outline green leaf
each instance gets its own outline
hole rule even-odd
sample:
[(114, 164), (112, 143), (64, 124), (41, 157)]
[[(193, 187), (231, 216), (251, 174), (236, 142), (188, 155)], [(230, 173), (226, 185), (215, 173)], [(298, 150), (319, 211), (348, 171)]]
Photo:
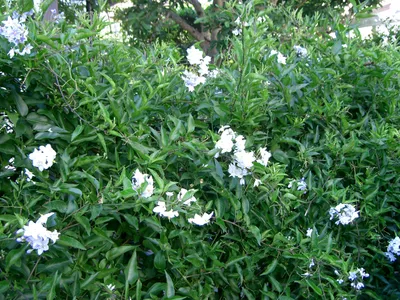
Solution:
[(276, 259), (274, 259), (272, 263), (268, 265), (268, 266), (265, 271), (261, 274), (261, 276), (263, 275), (267, 275), (273, 272), (275, 269), (278, 263), (278, 260)]
[(140, 300), (141, 298), (141, 294), (142, 284), (139, 278), (136, 284), (136, 300)]
[(261, 245), (262, 235), (261, 237), (260, 229), (257, 227), (253, 225), (252, 225), (250, 226), (249, 227), (249, 228), (252, 234), (253, 234), (257, 241), (258, 245)]
[(170, 136), (170, 140), (173, 141), (177, 140), (180, 136), (180, 132), (182, 125), (182, 121), (179, 120), (177, 125), (176, 125), (174, 129), (171, 133)]
[(88, 235), (90, 235), (91, 231), (91, 227), (90, 224), (89, 219), (81, 215), (77, 214), (75, 214), (74, 217), (77, 222), (83, 227)]
[(74, 238), (64, 235), (60, 235), (60, 237), (56, 244), (59, 244), (65, 246), (79, 249), (83, 250), (87, 250), (86, 249), (79, 241)]
[(61, 276), (61, 274), (59, 278), (58, 273), (58, 271), (56, 271), (56, 272), (53, 276), (53, 278), (51, 286), (49, 293), (48, 293), (46, 298), (47, 300), (51, 300), (55, 299), (56, 295), (56, 286), (59, 282)]
[(269, 275), (268, 278), (269, 281), (275, 289), (276, 290), (280, 293), (282, 292), (282, 287), (281, 285), (273, 276)]
[(9, 282), (5, 280), (1, 281), (0, 282), (0, 295), (2, 294), (4, 295), (7, 290), (11, 287)]
[(138, 280), (139, 276), (138, 268), (137, 263), (137, 257), (136, 250), (134, 250), (131, 258), (128, 263), (128, 264), (125, 269), (125, 273), (126, 283), (131, 284)]
[(75, 140), (75, 138), (79, 136), (82, 132), (84, 128), (84, 126), (80, 125), (78, 125), (73, 132), (71, 136), (71, 142)]
[(28, 107), (24, 101), (23, 100), (21, 96), (15, 92), (14, 92), (11, 94), (13, 99), (16, 104), (17, 109), (18, 113), (22, 116), (26, 116), (28, 113), (29, 112)]
[(163, 270), (165, 270), (166, 264), (166, 260), (164, 255), (162, 251), (158, 251), (155, 256), (154, 259), (154, 264), (155, 268), (162, 271)]
[(333, 46), (332, 50), (332, 54), (335, 55), (336, 55), (341, 51), (342, 47), (342, 43), (340, 39), (337, 39)]
[(167, 284), (167, 289), (166, 294), (168, 298), (173, 297), (175, 294), (174, 286), (173, 282), (171, 278), (167, 272), (166, 270), (165, 273)]
[(306, 279), (307, 284), (319, 295), (322, 296), (322, 292), (321, 288), (316, 285), (313, 281), (307, 280)]
[(114, 248), (107, 252), (106, 255), (107, 260), (111, 261), (127, 252), (132, 250), (136, 248), (136, 246), (119, 246), (121, 247)]
[(190, 114), (189, 113), (187, 124), (188, 122), (188, 126), (187, 133), (190, 133), (194, 131), (195, 127), (195, 123), (192, 115)]
[(81, 289), (84, 289), (92, 283), (96, 278), (99, 273), (100, 272), (97, 272), (93, 274), (84, 280), (81, 285)]
[(79, 272), (77, 271), (75, 271), (73, 276), (71, 277), (73, 278), (71, 290), (72, 296), (75, 298), (79, 296), (80, 294), (80, 288), (81, 290), (80, 281), (81, 283)]
[(285, 153), (281, 150), (278, 150), (274, 151), (272, 155), (273, 157), (273, 158), (282, 163), (287, 164), (289, 163), (289, 160), (287, 154)]
[(14, 249), (9, 252), (6, 258), (6, 271), (8, 272), (11, 266), (15, 265), (19, 266), (21, 263), (20, 258), (25, 254), (27, 247), (28, 249), (28, 244), (27, 244), (18, 249)]

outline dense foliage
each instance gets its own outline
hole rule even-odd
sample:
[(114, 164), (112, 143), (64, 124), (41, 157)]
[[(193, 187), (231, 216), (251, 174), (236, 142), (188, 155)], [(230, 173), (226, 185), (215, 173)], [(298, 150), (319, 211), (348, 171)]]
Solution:
[[(242, 33), (230, 39), (230, 48), (219, 56), (220, 67), (215, 78), (207, 72), (216, 68), (192, 49), (186, 59), (176, 47), (161, 43), (140, 49), (98, 38), (104, 23), (94, 14), (92, 22), (81, 16), (72, 24), (39, 22), (41, 16), (12, 16), (26, 27), (12, 27), (27, 35), (27, 40), (18, 39), (17, 46), (10, 41), (15, 31), (1, 30), (0, 45), (0, 159), (2, 168), (0, 174), (0, 299), (356, 299), (396, 299), (400, 297), (399, 260), (389, 261), (400, 253), (400, 243), (396, 238), (399, 227), (400, 168), (399, 131), (399, 50), (395, 43), (382, 44), (361, 40), (358, 34), (349, 39), (349, 27), (328, 19), (337, 38), (316, 30), (321, 22), (317, 17), (303, 17), (298, 13), (284, 12), (286, 26), (277, 26), (274, 34), (264, 29), (275, 26), (273, 20), (250, 5), (241, 12)], [(190, 71), (205, 75), (189, 93), (190, 81), (181, 78)], [(10, 11), (0, 17), (3, 27)], [(248, 173), (240, 179), (239, 172)]]
[[(119, 10), (116, 17), (121, 21), (127, 40), (134, 45), (152, 42), (159, 40), (170, 43), (174, 42), (179, 46), (202, 41), (201, 46), (208, 55), (213, 56), (218, 52), (226, 49), (227, 40), (233, 35), (232, 31), (236, 26), (235, 22), (242, 12), (252, 6), (258, 11), (263, 11), (270, 16), (275, 15), (278, 25), (284, 24), (285, 20), (282, 16), (282, 10), (289, 9), (294, 11), (299, 10), (305, 15), (313, 15), (317, 12), (328, 17), (332, 12), (337, 15), (343, 14), (343, 18), (351, 18), (355, 15), (361, 16), (369, 12), (381, 2), (381, 0), (315, 0), (311, 1), (299, 0), (273, 0), (241, 1), (219, 0), (208, 1), (188, 0), (157, 0), (153, 1), (141, 0), (131, 0), (133, 6)], [(274, 27), (268, 28), (262, 28), (271, 32), (275, 31)]]

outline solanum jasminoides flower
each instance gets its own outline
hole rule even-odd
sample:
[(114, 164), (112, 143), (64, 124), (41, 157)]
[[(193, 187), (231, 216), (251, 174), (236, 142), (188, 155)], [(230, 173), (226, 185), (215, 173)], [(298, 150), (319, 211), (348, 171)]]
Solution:
[(190, 223), (196, 224), (197, 225), (202, 226), (209, 223), (212, 216), (213, 216), (213, 212), (212, 212), (209, 214), (205, 213), (201, 216), (197, 214), (195, 214), (194, 218), (189, 218), (188, 221)]
[(152, 176), (145, 174), (142, 173), (137, 169), (134, 174), (132, 178), (132, 188), (136, 191), (141, 188), (142, 188), (142, 185), (146, 184), (141, 194), (142, 197), (147, 198), (152, 196), (154, 192), (154, 182)]
[(352, 205), (348, 204), (340, 204), (335, 207), (332, 207), (329, 212), (331, 221), (334, 217), (335, 218), (339, 219), (335, 222), (336, 225), (343, 224), (341, 225), (346, 225), (350, 223), (354, 220), (359, 217), (358, 213)]
[(46, 252), (49, 248), (48, 244), (51, 239), (54, 244), (58, 240), (59, 234), (56, 230), (52, 232), (48, 230), (42, 225), (45, 225), (49, 217), (55, 213), (50, 213), (43, 215), (35, 222), (29, 221), (28, 225), (25, 225), (24, 228), (17, 231), (17, 234), (24, 233), (21, 237), (16, 239), (19, 242), (28, 242), (32, 248), (26, 252), (30, 254), (33, 250), (37, 250), (38, 255), (41, 255), (45, 250)]
[(49, 168), (53, 165), (55, 158), (57, 154), (53, 149), (50, 144), (45, 145), (47, 146), (41, 146), (37, 149), (36, 150), (35, 148), (33, 153), (29, 154), (29, 159), (33, 161), (32, 162), (33, 166), (37, 167), (40, 171), (42, 171)]

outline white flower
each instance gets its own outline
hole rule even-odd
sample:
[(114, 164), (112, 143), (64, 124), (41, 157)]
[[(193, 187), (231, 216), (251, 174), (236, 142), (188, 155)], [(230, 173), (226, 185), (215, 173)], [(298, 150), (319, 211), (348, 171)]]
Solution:
[(313, 276), (312, 275), (311, 273), (307, 272), (303, 274), (302, 275), (302, 276), (309, 277)]
[(312, 228), (308, 228), (307, 231), (306, 236), (311, 238), (313, 230)]
[(257, 160), (257, 162), (264, 166), (267, 166), (270, 158), (272, 156), (270, 152), (268, 152), (266, 148), (260, 148), (259, 151), (260, 155), (260, 159)]
[(362, 278), (365, 278), (369, 277), (369, 274), (365, 272), (365, 269), (363, 268), (359, 268), (357, 271), (359, 272)]
[(236, 29), (232, 30), (232, 34), (234, 34), (236, 36), (240, 35), (242, 32), (243, 31), (239, 28), (234, 28)]
[(390, 261), (391, 262), (392, 262), (396, 261), (396, 257), (394, 256), (392, 252), (385, 252), (385, 254)]
[(341, 225), (346, 225), (350, 223), (354, 220), (359, 217), (358, 213), (352, 205), (348, 204), (340, 204), (335, 207), (332, 207), (329, 212), (331, 221), (334, 217), (335, 218), (339, 219), (335, 222), (336, 225), (343, 224)]
[(8, 53), (8, 55), (11, 59), (12, 58), (15, 56), (15, 49), (13, 48), (12, 47)]
[(40, 171), (50, 168), (53, 164), (55, 160), (57, 154), (52, 148), (50, 144), (45, 145), (47, 146), (40, 146), (39, 149), (34, 149), (33, 153), (29, 154), (29, 159), (33, 161), (32, 162), (33, 166), (37, 167)]
[[(236, 177), (240, 179), (244, 179), (242, 178), (250, 173), (245, 169), (238, 167), (233, 163), (232, 162), (229, 166), (228, 171), (231, 177), (235, 178)], [(240, 184), (244, 184), (245, 183), (241, 181)]]
[(216, 144), (215, 147), (217, 149), (221, 149), (221, 153), (228, 153), (232, 151), (234, 145), (233, 141), (235, 138), (235, 132), (227, 126), (222, 126), (220, 130), (218, 131), (220, 132), (222, 131), (220, 139)]
[(314, 259), (311, 259), (311, 261), (309, 265), (309, 268), (313, 268), (311, 267), (315, 266)]
[(141, 195), (142, 197), (147, 198), (153, 195), (154, 191), (154, 182), (152, 176), (145, 174), (141, 173), (137, 168), (132, 178), (132, 186), (133, 190), (137, 191), (138, 189), (142, 187), (142, 185), (146, 183), (146, 186), (144, 190)]
[[(183, 188), (182, 188), (179, 193), (177, 197), (178, 200), (181, 201), (182, 201), (182, 200), (187, 192), (189, 191), (187, 190)], [(184, 201), (184, 204), (190, 206), (191, 204), (191, 202), (195, 202), (197, 201), (195, 197), (193, 196)]]
[(400, 238), (398, 237), (396, 237), (389, 242), (389, 244), (387, 248), (387, 252), (385, 254), (389, 259), (392, 263), (393, 262), (397, 259), (396, 258), (394, 255), (400, 256)]
[(175, 194), (172, 192), (166, 192), (166, 196), (170, 198), (171, 197)]
[(206, 78), (202, 76), (199, 76), (194, 73), (193, 73), (186, 70), (183, 72), (183, 76), (181, 77), (184, 81), (185, 85), (191, 93), (192, 92), (193, 92), (195, 87), (200, 84), (203, 83), (205, 83)]
[(22, 20), (19, 20), (19, 16), (17, 13), (12, 19), (9, 15), (8, 19), (2, 22), (4, 25), (0, 27), (0, 35), (4, 36), (9, 42), (15, 44), (13, 45), (17, 46), (26, 42), (27, 40), (27, 36), (28, 32)]
[(167, 217), (170, 219), (175, 217), (179, 216), (179, 212), (177, 211), (173, 211), (172, 209), (168, 211), (166, 210), (166, 206), (165, 202), (161, 201), (158, 201), (157, 205), (158, 206), (154, 207), (153, 212), (154, 212), (160, 215), (160, 216)]
[(179, 212), (177, 211), (173, 211), (171, 208), (171, 210), (163, 212), (161, 215), (165, 217), (168, 217), (168, 219), (175, 218), (173, 217), (177, 217), (179, 216)]
[(292, 188), (293, 187), (293, 183), (297, 182), (297, 190), (300, 191), (304, 191), (304, 195), (307, 191), (307, 185), (303, 177), (302, 179), (297, 181), (293, 180), (288, 184), (288, 188)]
[(191, 46), (191, 47), (187, 49), (187, 58), (188, 62), (192, 65), (198, 65), (202, 63), (203, 56), (203, 52), (197, 49), (193, 46)]
[(213, 216), (213, 212), (209, 214), (205, 213), (201, 216), (197, 214), (195, 214), (194, 218), (189, 218), (188, 221), (189, 223), (193, 223), (197, 225), (202, 226), (209, 223), (212, 216)]
[(30, 182), (35, 175), (29, 170), (25, 168), (24, 172), (27, 177), (27, 181)]
[(281, 53), (275, 50), (271, 50), (270, 54), (270, 58), (272, 56), (277, 55), (277, 59), (278, 63), (282, 64), (286, 64), (286, 57)]
[(262, 23), (266, 21), (266, 18), (263, 16), (261, 16), (257, 18), (257, 23)]
[(106, 286), (108, 287), (107, 288), (112, 291), (115, 289), (115, 285), (110, 284)]
[(15, 159), (13, 156), (12, 158), (10, 158), (8, 162), (9, 162), (9, 164), (5, 166), (5, 169), (12, 171), (14, 171), (17, 169), (14, 167), (14, 163)]
[(293, 47), (296, 52), (297, 56), (302, 57), (307, 57), (308, 54), (307, 49), (303, 48), (303, 47), (296, 45)]
[(357, 276), (357, 272), (350, 272), (349, 275), (348, 279), (352, 281), (356, 280), (358, 277)]
[(253, 163), (256, 159), (253, 151), (249, 152), (243, 151), (237, 151), (234, 153), (234, 157), (237, 163), (238, 167), (242, 168), (243, 169), (248, 169), (252, 168), (253, 164)]
[(43, 252), (48, 250), (49, 248), (48, 244), (51, 239), (53, 244), (58, 240), (59, 234), (56, 230), (52, 232), (48, 230), (42, 225), (45, 225), (48, 218), (55, 213), (50, 213), (43, 215), (35, 222), (29, 221), (28, 225), (25, 225), (24, 228), (17, 231), (17, 234), (23, 233), (22, 237), (17, 239), (18, 242), (28, 242), (32, 248), (26, 252), (30, 253), (34, 250), (37, 250), (38, 255), (41, 255)]
[(341, 284), (345, 281), (342, 279), (337, 279), (337, 281), (340, 285)]
[(31, 54), (31, 51), (33, 48), (31, 44), (27, 44), (22, 51), (23, 52), (19, 52), (20, 55)]
[(257, 179), (255, 179), (255, 181), (253, 185), (253, 187), (257, 187), (258, 186), (262, 183), (261, 180)]
[(157, 206), (153, 208), (153, 212), (160, 214), (166, 211), (166, 206), (165, 202), (161, 201), (158, 201), (157, 204)]
[(198, 71), (200, 75), (207, 75), (209, 72), (208, 65), (211, 61), (211, 57), (207, 56), (202, 59), (199, 65), (199, 71)]
[(217, 78), (218, 74), (219, 76), (220, 71), (216, 69), (215, 69), (211, 71), (210, 71), (208, 75), (210, 78)]
[(235, 21), (234, 23), (239, 26), (242, 24), (244, 24), (242, 25), (246, 27), (250, 26), (248, 22), (242, 22), (239, 16)]
[(235, 138), (235, 146), (237, 151), (244, 151), (245, 149), (245, 145), (246, 141), (242, 135), (240, 135)]

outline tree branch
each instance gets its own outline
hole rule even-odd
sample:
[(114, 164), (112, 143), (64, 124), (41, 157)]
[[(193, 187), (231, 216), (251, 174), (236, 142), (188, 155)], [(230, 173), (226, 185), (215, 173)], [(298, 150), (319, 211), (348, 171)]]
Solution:
[(197, 0), (189, 0), (189, 1), (193, 6), (198, 16), (201, 18), (205, 16), (205, 13), (202, 7), (200, 2)]
[[(197, 0), (189, 0), (190, 4), (191, 3), (195, 10), (199, 18), (201, 18), (205, 17), (205, 13), (202, 7), (200, 2)], [(202, 34), (204, 31), (204, 27), (203, 23), (200, 23), (201, 29)]]
[(179, 15), (172, 11), (168, 10), (166, 16), (176, 22), (181, 28), (185, 30), (193, 37), (197, 40), (200, 41), (205, 41), (210, 42), (209, 39), (206, 38), (203, 33), (200, 32), (190, 25), (182, 18)]

